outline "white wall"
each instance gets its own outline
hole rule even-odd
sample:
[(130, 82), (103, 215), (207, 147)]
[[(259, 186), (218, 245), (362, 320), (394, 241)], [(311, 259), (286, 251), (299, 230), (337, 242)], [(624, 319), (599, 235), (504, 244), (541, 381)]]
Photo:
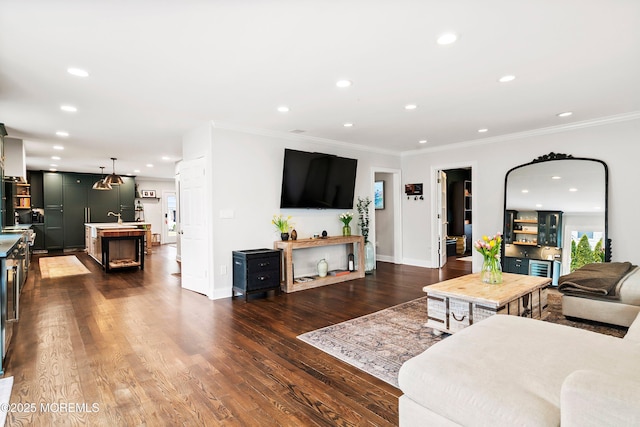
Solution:
[[(274, 214), (292, 215), (299, 238), (307, 238), (325, 229), (330, 235), (339, 235), (342, 231), (342, 225), (337, 216), (344, 211), (335, 210), (279, 209), (284, 152), (285, 148), (320, 152), (358, 159), (355, 197), (373, 196), (372, 167), (400, 168), (400, 157), (386, 153), (375, 153), (360, 150), (355, 146), (308, 139), (298, 136), (258, 134), (214, 128), (212, 130), (212, 166), (213, 180), (211, 217), (213, 229), (213, 251), (216, 262), (213, 273), (213, 282), (215, 298), (230, 296), (232, 285), (232, 251), (256, 248), (272, 248), (274, 240), (279, 239), (279, 234), (270, 222)], [(316, 263), (321, 258), (328, 256), (329, 268), (346, 268), (346, 259), (343, 248), (338, 247), (333, 249), (303, 250), (294, 259), (296, 276), (315, 272)], [(220, 211), (233, 212), (233, 218), (220, 218)], [(359, 232), (355, 219), (352, 225), (353, 233)], [(228, 274), (221, 273), (226, 266)]]
[[(454, 165), (473, 164), (473, 208), (474, 216), (473, 241), (483, 234), (491, 234), (502, 230), (504, 187), (504, 178), (509, 169), (551, 152), (570, 154), (576, 157), (588, 157), (602, 160), (607, 163), (609, 170), (609, 238), (613, 239), (612, 250), (613, 261), (629, 261), (640, 264), (640, 252), (637, 247), (640, 240), (640, 228), (636, 226), (640, 204), (640, 200), (635, 193), (638, 185), (638, 165), (640, 157), (640, 119), (636, 115), (633, 119), (614, 118), (600, 120), (598, 124), (592, 123), (576, 124), (566, 128), (547, 129), (505, 138), (495, 138), (494, 142), (461, 144), (447, 150), (426, 150), (419, 152), (405, 153), (402, 158), (403, 179), (405, 183), (424, 182), (425, 198), (430, 201), (433, 186), (432, 171), (440, 167), (449, 168)], [(434, 206), (429, 202), (420, 204), (405, 204), (403, 211), (403, 255), (407, 263), (430, 265), (432, 261), (432, 235)], [(479, 255), (474, 253), (474, 270), (480, 269)]]
[(162, 196), (164, 191), (175, 191), (175, 180), (147, 180), (135, 179), (139, 190), (155, 190), (156, 192), (157, 198), (141, 198), (136, 200), (140, 200), (144, 208), (144, 212), (145, 222), (151, 223), (152, 229), (152, 233), (162, 235), (162, 229), (164, 221)]

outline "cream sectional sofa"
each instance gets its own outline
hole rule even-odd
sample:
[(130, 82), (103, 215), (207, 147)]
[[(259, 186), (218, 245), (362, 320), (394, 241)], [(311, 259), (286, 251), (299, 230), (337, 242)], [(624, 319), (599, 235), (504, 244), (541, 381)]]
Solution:
[(613, 426), (640, 425), (640, 314), (634, 321), (623, 339), (565, 326), (516, 316), (496, 315), (471, 326), (437, 343), (423, 353), (405, 362), (399, 371), (399, 385), (403, 393), (399, 400), (400, 426), (557, 426)]

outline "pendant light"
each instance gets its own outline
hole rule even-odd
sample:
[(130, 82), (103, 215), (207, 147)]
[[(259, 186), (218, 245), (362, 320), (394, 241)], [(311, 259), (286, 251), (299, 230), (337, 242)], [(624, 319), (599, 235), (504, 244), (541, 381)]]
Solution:
[(112, 188), (111, 184), (105, 183), (104, 176), (104, 167), (100, 167), (101, 171), (101, 179), (96, 182), (93, 186), (92, 189), (97, 190), (111, 190)]
[(111, 158), (113, 165), (113, 173), (107, 176), (104, 180), (105, 184), (115, 185), (119, 185), (124, 183), (124, 180), (120, 176), (115, 173), (115, 160), (117, 160), (117, 158)]

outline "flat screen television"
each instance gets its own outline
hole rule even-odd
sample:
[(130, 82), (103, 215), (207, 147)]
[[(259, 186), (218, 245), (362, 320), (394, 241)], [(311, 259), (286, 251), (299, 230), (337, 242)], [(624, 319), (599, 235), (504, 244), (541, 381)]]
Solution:
[(357, 160), (320, 153), (313, 153), (289, 149), (285, 148), (280, 208), (353, 209), (357, 163)]

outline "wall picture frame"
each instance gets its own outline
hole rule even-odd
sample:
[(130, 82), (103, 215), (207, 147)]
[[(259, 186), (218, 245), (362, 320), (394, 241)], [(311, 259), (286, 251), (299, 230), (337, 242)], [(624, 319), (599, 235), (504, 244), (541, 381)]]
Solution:
[(382, 181), (375, 181), (374, 186), (374, 207), (377, 211), (385, 208), (384, 200), (384, 186), (385, 182), (381, 180)]
[(142, 199), (143, 198), (156, 198), (156, 191), (154, 190), (142, 190), (140, 191)]

